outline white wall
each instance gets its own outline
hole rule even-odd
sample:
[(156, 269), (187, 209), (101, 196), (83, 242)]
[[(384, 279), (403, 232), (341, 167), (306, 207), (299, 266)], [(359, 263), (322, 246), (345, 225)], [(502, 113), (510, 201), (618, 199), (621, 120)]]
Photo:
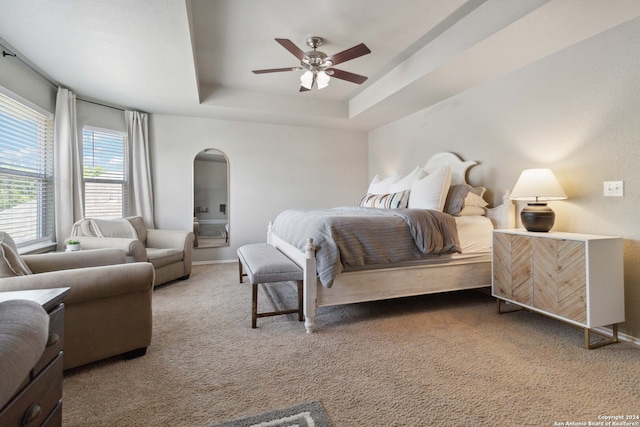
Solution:
[[(629, 335), (640, 338), (640, 227), (637, 222), (640, 203), (640, 58), (640, 19), (636, 19), (589, 40), (435, 105), (370, 133), (369, 138), (369, 176), (397, 172), (405, 173), (426, 161), (436, 151), (453, 151), (466, 160), (480, 161), (469, 173), (471, 184), (486, 186), (493, 191), (489, 198), (499, 204), (501, 192), (515, 184), (521, 170), (534, 167), (551, 167), (570, 198), (566, 201), (549, 203), (556, 212), (556, 230), (623, 236), (625, 240), (625, 276), (626, 322), (621, 329)], [(604, 180), (624, 180), (624, 198), (603, 198)]]
[(193, 259), (197, 261), (237, 259), (236, 250), (240, 245), (265, 241), (268, 222), (274, 220), (277, 214), (286, 208), (320, 208), (357, 204), (367, 188), (367, 136), (363, 133), (347, 131), (271, 125), (163, 115), (152, 115), (150, 119), (151, 158), (157, 228), (174, 228), (185, 229), (191, 227), (193, 215), (193, 163), (197, 153), (208, 148), (215, 148), (225, 153), (229, 159), (230, 185), (229, 219), (230, 229), (230, 246), (225, 248), (197, 249)]
[(88, 126), (122, 132), (127, 132), (124, 112), (119, 109), (107, 107), (84, 101), (80, 99), (76, 103), (78, 137), (81, 142), (83, 127)]

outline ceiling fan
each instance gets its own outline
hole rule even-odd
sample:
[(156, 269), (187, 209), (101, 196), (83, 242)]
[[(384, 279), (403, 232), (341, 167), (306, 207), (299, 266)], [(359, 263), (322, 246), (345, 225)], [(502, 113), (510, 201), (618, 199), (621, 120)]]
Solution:
[(288, 39), (275, 38), (275, 40), (297, 58), (300, 60), (300, 66), (296, 67), (292, 67), (269, 69), (255, 70), (251, 71), (256, 74), (291, 71), (305, 70), (300, 79), (301, 83), (300, 92), (309, 91), (315, 84), (319, 90), (327, 87), (331, 76), (332, 77), (358, 84), (362, 84), (368, 77), (334, 68), (333, 66), (359, 57), (371, 53), (370, 49), (363, 43), (333, 55), (329, 56), (322, 52), (316, 49), (323, 44), (324, 39), (316, 36), (311, 36), (306, 39), (306, 44), (314, 50), (304, 52)]

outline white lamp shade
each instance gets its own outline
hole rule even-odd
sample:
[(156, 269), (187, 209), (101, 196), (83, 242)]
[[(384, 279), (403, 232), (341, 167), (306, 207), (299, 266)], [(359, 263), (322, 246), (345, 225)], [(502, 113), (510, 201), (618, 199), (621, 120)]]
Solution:
[(562, 200), (568, 198), (561, 187), (552, 171), (549, 169), (540, 168), (523, 170), (510, 195), (510, 199), (516, 200), (533, 201), (531, 200), (539, 201)]
[(318, 89), (322, 89), (328, 86), (328, 85), (330, 78), (328, 74), (324, 71), (321, 71), (317, 73), (317, 81)]
[(300, 79), (301, 83), (302, 86), (310, 90), (312, 86), (313, 82), (313, 78), (314, 74), (310, 71), (305, 71), (307, 72), (303, 73)]

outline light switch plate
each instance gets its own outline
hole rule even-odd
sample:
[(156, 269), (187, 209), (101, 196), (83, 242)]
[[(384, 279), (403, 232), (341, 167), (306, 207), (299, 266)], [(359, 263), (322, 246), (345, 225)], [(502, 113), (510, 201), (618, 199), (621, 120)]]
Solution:
[(604, 181), (604, 191), (603, 195), (606, 197), (623, 197), (623, 181)]

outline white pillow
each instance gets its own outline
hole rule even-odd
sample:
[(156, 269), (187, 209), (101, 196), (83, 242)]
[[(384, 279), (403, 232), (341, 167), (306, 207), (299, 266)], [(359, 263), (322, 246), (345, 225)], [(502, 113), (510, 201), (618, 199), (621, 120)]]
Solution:
[(479, 207), (483, 208), (487, 206), (489, 204), (482, 197), (470, 191), (467, 195), (464, 202), (464, 207)]
[(473, 206), (464, 206), (458, 215), (459, 216), (484, 216), (486, 213), (485, 208), (481, 207)]
[(384, 179), (378, 175), (373, 178), (368, 188), (367, 193), (370, 194), (388, 194), (389, 186), (399, 181), (402, 178), (397, 174), (391, 176)]
[(477, 195), (482, 198), (483, 196), (484, 198), (484, 193), (486, 192), (486, 188), (482, 187), (471, 187), (473, 188), (469, 191), (472, 193)]
[(408, 207), (411, 209), (420, 209), (443, 210), (451, 182), (451, 173), (449, 165), (444, 165), (426, 176), (413, 182), (409, 199)]
[(414, 170), (398, 181), (390, 186), (388, 190), (389, 193), (401, 192), (402, 191), (410, 190), (412, 185), (414, 181), (422, 178), (428, 174), (422, 169), (417, 166)]

